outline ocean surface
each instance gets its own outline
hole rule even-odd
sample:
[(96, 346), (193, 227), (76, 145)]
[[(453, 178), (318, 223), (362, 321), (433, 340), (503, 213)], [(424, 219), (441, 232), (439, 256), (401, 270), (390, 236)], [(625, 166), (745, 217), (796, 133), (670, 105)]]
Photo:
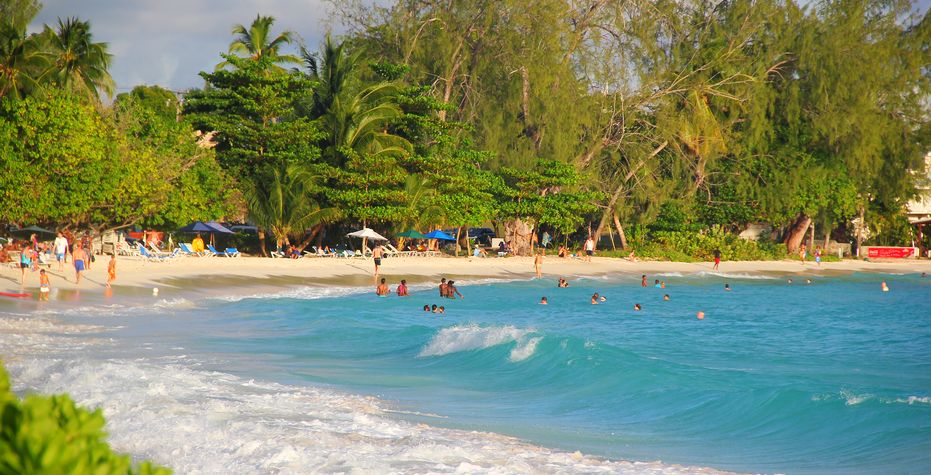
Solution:
[[(199, 295), (190, 291), (116, 297), (62, 295), (50, 302), (0, 302), (0, 351), (18, 392), (69, 393), (82, 404), (104, 408), (112, 444), (119, 450), (167, 464), (182, 473), (710, 473), (716, 470), (765, 473), (931, 473), (931, 279), (910, 275), (857, 274), (842, 276), (794, 276), (792, 285), (784, 277), (703, 273), (649, 275), (666, 282), (666, 289), (640, 287), (640, 277), (570, 278), (571, 288), (556, 288), (555, 277), (528, 281), (460, 281), (464, 300), (439, 299), (434, 285), (414, 286), (411, 297), (378, 298), (368, 288), (304, 286), (272, 291), (235, 290), (235, 295)], [(422, 306), (445, 305), (445, 315), (422, 312)], [(598, 306), (588, 303), (594, 291), (608, 298)], [(892, 291), (880, 292), (882, 279)]]

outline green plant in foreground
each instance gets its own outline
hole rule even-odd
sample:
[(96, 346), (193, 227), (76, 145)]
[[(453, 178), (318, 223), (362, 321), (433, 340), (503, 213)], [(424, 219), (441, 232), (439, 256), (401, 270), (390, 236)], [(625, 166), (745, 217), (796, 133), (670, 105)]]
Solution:
[(171, 471), (146, 461), (134, 466), (130, 456), (114, 453), (105, 440), (106, 435), (103, 429), (105, 421), (100, 408), (92, 412), (78, 406), (66, 395), (41, 396), (32, 394), (21, 400), (12, 392), (8, 375), (0, 364), (0, 474), (106, 474), (169, 475)]

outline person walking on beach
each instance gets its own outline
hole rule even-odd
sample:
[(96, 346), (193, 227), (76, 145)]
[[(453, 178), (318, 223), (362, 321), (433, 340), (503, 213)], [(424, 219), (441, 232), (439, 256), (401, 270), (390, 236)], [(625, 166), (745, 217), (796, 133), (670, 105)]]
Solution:
[(807, 256), (807, 249), (805, 244), (801, 244), (798, 253), (800, 260), (800, 261), (804, 266)]
[(375, 276), (379, 275), (379, 273), (381, 262), (384, 252), (384, 248), (379, 243), (373, 250), (373, 256), (375, 268)]
[(820, 267), (822, 254), (820, 246), (818, 247), (817, 247), (814, 253), (815, 260), (818, 266)]
[(115, 281), (116, 277), (116, 255), (115, 253), (111, 255), (111, 258), (108, 264), (108, 276), (106, 284), (106, 287), (109, 288), (111, 287), (111, 282)]
[(81, 246), (84, 252), (84, 266), (87, 270), (91, 270), (91, 263), (93, 259), (92, 241), (89, 232), (85, 231), (84, 235), (81, 240)]
[(593, 238), (590, 234), (584, 244), (585, 255), (586, 253), (585, 259), (587, 262), (591, 262), (594, 251), (595, 243)]
[(77, 285), (80, 285), (81, 274), (85, 269), (85, 261), (86, 257), (85, 253), (80, 244), (75, 244), (72, 251), (73, 264), (75, 269), (75, 280)]
[(721, 259), (721, 253), (719, 249), (715, 249), (713, 252), (714, 262), (713, 270), (718, 270)]
[(68, 249), (68, 242), (61, 232), (58, 232), (53, 244), (54, 253), (59, 264), (59, 272), (64, 272), (64, 263), (65, 259)]
[(543, 276), (542, 272), (543, 256), (543, 252), (544, 251), (540, 250), (535, 257), (534, 264), (537, 279)]

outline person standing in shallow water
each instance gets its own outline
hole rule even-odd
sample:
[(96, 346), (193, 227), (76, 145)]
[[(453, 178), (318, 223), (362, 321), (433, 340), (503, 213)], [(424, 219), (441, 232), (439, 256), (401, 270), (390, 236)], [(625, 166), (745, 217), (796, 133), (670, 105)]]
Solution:
[(396, 291), (396, 295), (399, 296), (408, 296), (408, 288), (405, 279), (402, 279), (397, 287)]
[(542, 250), (537, 253), (535, 257), (534, 264), (536, 275), (537, 278), (541, 278), (543, 276), (542, 272), (543, 256), (543, 252)]
[(379, 296), (386, 296), (390, 293), (390, 289), (386, 283), (386, 279), (382, 277), (379, 284), (376, 288), (376, 294)]
[(439, 295), (442, 299), (443, 298), (447, 296), (447, 282), (446, 278), (441, 278), (441, 281), (439, 285)]

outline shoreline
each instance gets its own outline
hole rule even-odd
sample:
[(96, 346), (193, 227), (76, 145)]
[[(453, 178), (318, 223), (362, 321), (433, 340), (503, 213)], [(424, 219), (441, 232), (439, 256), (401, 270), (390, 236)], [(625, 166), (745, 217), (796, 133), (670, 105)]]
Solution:
[[(63, 293), (70, 296), (77, 292), (109, 296), (117, 294), (143, 294), (142, 289), (159, 288), (161, 294), (192, 291), (213, 294), (226, 290), (259, 287), (279, 289), (302, 285), (332, 285), (356, 287), (375, 286), (374, 267), (371, 259), (306, 258), (296, 260), (254, 257), (227, 258), (221, 257), (181, 257), (168, 262), (147, 262), (137, 258), (117, 257), (117, 277), (110, 292), (105, 288), (107, 260), (100, 258), (84, 273), (80, 286), (75, 283), (73, 270), (68, 262), (60, 273), (56, 262), (47, 270), (54, 295)], [(744, 274), (820, 276), (856, 273), (912, 273), (931, 272), (931, 260), (845, 261), (802, 264), (795, 260), (767, 261), (723, 261), (716, 272), (711, 262), (690, 263), (663, 261), (630, 262), (624, 259), (595, 257), (591, 263), (569, 258), (546, 257), (543, 266), (544, 279), (599, 277), (609, 275), (634, 276), (666, 273), (727, 275)], [(462, 280), (483, 279), (523, 280), (534, 277), (533, 257), (486, 258), (446, 257), (396, 257), (382, 261), (381, 274), (393, 290), (400, 279), (407, 279), (410, 284), (434, 282), (443, 277)], [(5, 266), (0, 273), (0, 292), (31, 294), (25, 300), (36, 299), (38, 294), (38, 273), (27, 269), (25, 286), (20, 285), (21, 270)]]

